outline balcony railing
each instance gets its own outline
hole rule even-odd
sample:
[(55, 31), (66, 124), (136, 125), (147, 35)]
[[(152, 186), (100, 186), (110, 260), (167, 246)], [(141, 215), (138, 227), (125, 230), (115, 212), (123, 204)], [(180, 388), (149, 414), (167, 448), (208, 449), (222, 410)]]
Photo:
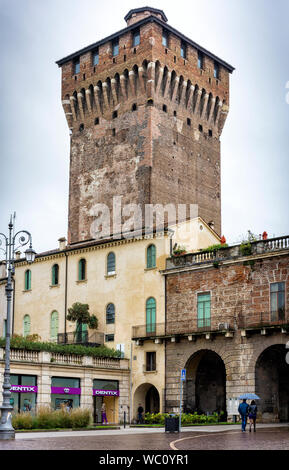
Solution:
[(146, 325), (134, 326), (132, 329), (132, 339), (151, 339), (165, 337), (169, 337), (181, 335), (200, 335), (208, 333), (219, 334), (224, 334), (243, 329), (261, 329), (266, 327), (289, 330), (289, 311), (280, 311), (278, 312), (249, 312), (239, 313), (232, 315), (212, 315), (211, 318), (203, 319), (176, 320), (165, 323), (149, 325), (149, 329)]
[(91, 333), (91, 332), (86, 331), (84, 332), (78, 332), (60, 333), (58, 334), (57, 341), (58, 344), (75, 344), (87, 346), (92, 346), (96, 347), (104, 344), (104, 333), (100, 332), (95, 332)]
[(257, 312), (250, 312), (239, 314), (237, 324), (238, 324), (238, 328), (243, 329), (272, 327), (289, 328), (289, 311), (281, 310), (277, 311)]
[(172, 269), (176, 267), (195, 265), (196, 264), (209, 263), (241, 257), (253, 255), (259, 255), (265, 253), (287, 250), (289, 250), (289, 235), (286, 236), (264, 240), (255, 241), (250, 243), (251, 247), (249, 252), (242, 251), (242, 244), (222, 248), (214, 251), (207, 251), (203, 250), (199, 252), (185, 254), (180, 256), (174, 256), (166, 260), (166, 269)]
[(215, 332), (225, 332), (234, 330), (235, 319), (231, 317), (227, 317), (227, 321), (225, 323), (216, 317), (213, 319), (191, 319), (187, 321), (182, 321), (178, 320), (160, 324), (149, 325), (149, 329), (146, 325), (134, 326), (132, 329), (132, 339), (143, 338), (152, 338), (170, 336), (188, 334), (193, 334)]

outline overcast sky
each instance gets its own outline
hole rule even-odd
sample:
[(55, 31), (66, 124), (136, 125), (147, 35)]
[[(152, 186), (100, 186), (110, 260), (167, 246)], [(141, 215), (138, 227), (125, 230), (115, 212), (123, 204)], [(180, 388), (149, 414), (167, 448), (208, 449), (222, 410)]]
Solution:
[(25, 228), (32, 232), (35, 248), (38, 252), (58, 247), (58, 238), (67, 234), (67, 222), (69, 167), (69, 133), (61, 103), (61, 71), (54, 62), (125, 27), (124, 15), (131, 9), (147, 5), (164, 10), (170, 25), (237, 68), (231, 77), (231, 102), (230, 111), (222, 137), (222, 217), (223, 233), (229, 242), (239, 241), (248, 229), (257, 234), (267, 231), (270, 237), (289, 234), (288, 202), (289, 198), (288, 180), (289, 172), (289, 105), (286, 101), (289, 83), (289, 27), (289, 0), (190, 0), (142, 2), (138, 0), (111, 0), (107, 2), (96, 0), (0, 0), (0, 92), (0, 137), (1, 179), (0, 232), (6, 232), (10, 213), (17, 211), (17, 229)]

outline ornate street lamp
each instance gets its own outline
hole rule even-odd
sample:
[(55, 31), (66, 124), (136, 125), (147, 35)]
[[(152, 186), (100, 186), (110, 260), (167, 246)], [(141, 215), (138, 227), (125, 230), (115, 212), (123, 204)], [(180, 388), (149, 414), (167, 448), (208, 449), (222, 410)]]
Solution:
[[(3, 402), (0, 408), (1, 412), (0, 427), (0, 440), (15, 439), (15, 431), (12, 425), (12, 418), (11, 411), (14, 409), (10, 402), (11, 393), (10, 372), (10, 333), (11, 311), (11, 307), (13, 291), (13, 277), (15, 270), (15, 255), (19, 248), (29, 244), (29, 248), (25, 252), (26, 261), (30, 264), (34, 262), (36, 253), (32, 248), (32, 238), (30, 233), (25, 230), (17, 232), (14, 236), (14, 225), (11, 215), (9, 226), (8, 224), (9, 232), (8, 237), (0, 232), (0, 249), (4, 254), (6, 262), (7, 282), (5, 289), (7, 300), (6, 336), (5, 349), (5, 363), (3, 389)], [(6, 248), (1, 247), (2, 243)]]

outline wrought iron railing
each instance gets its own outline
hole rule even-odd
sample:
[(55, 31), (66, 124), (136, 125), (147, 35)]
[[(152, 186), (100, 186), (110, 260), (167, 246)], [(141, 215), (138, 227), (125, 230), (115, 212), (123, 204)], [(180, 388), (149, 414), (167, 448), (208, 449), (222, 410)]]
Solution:
[(81, 332), (77, 331), (75, 332), (63, 333), (59, 333), (57, 339), (57, 344), (76, 344), (90, 346), (99, 346), (104, 344), (104, 333), (100, 332), (94, 332), (92, 333), (87, 331)]
[(289, 311), (282, 309), (277, 310), (279, 311), (255, 312), (246, 312), (239, 314), (237, 322), (238, 328), (249, 328), (280, 327), (284, 327), (289, 326)]

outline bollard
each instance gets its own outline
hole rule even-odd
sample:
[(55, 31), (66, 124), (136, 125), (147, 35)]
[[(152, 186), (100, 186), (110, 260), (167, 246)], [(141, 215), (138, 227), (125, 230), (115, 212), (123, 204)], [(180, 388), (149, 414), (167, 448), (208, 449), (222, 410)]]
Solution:
[(124, 410), (124, 429), (126, 426), (126, 413)]

